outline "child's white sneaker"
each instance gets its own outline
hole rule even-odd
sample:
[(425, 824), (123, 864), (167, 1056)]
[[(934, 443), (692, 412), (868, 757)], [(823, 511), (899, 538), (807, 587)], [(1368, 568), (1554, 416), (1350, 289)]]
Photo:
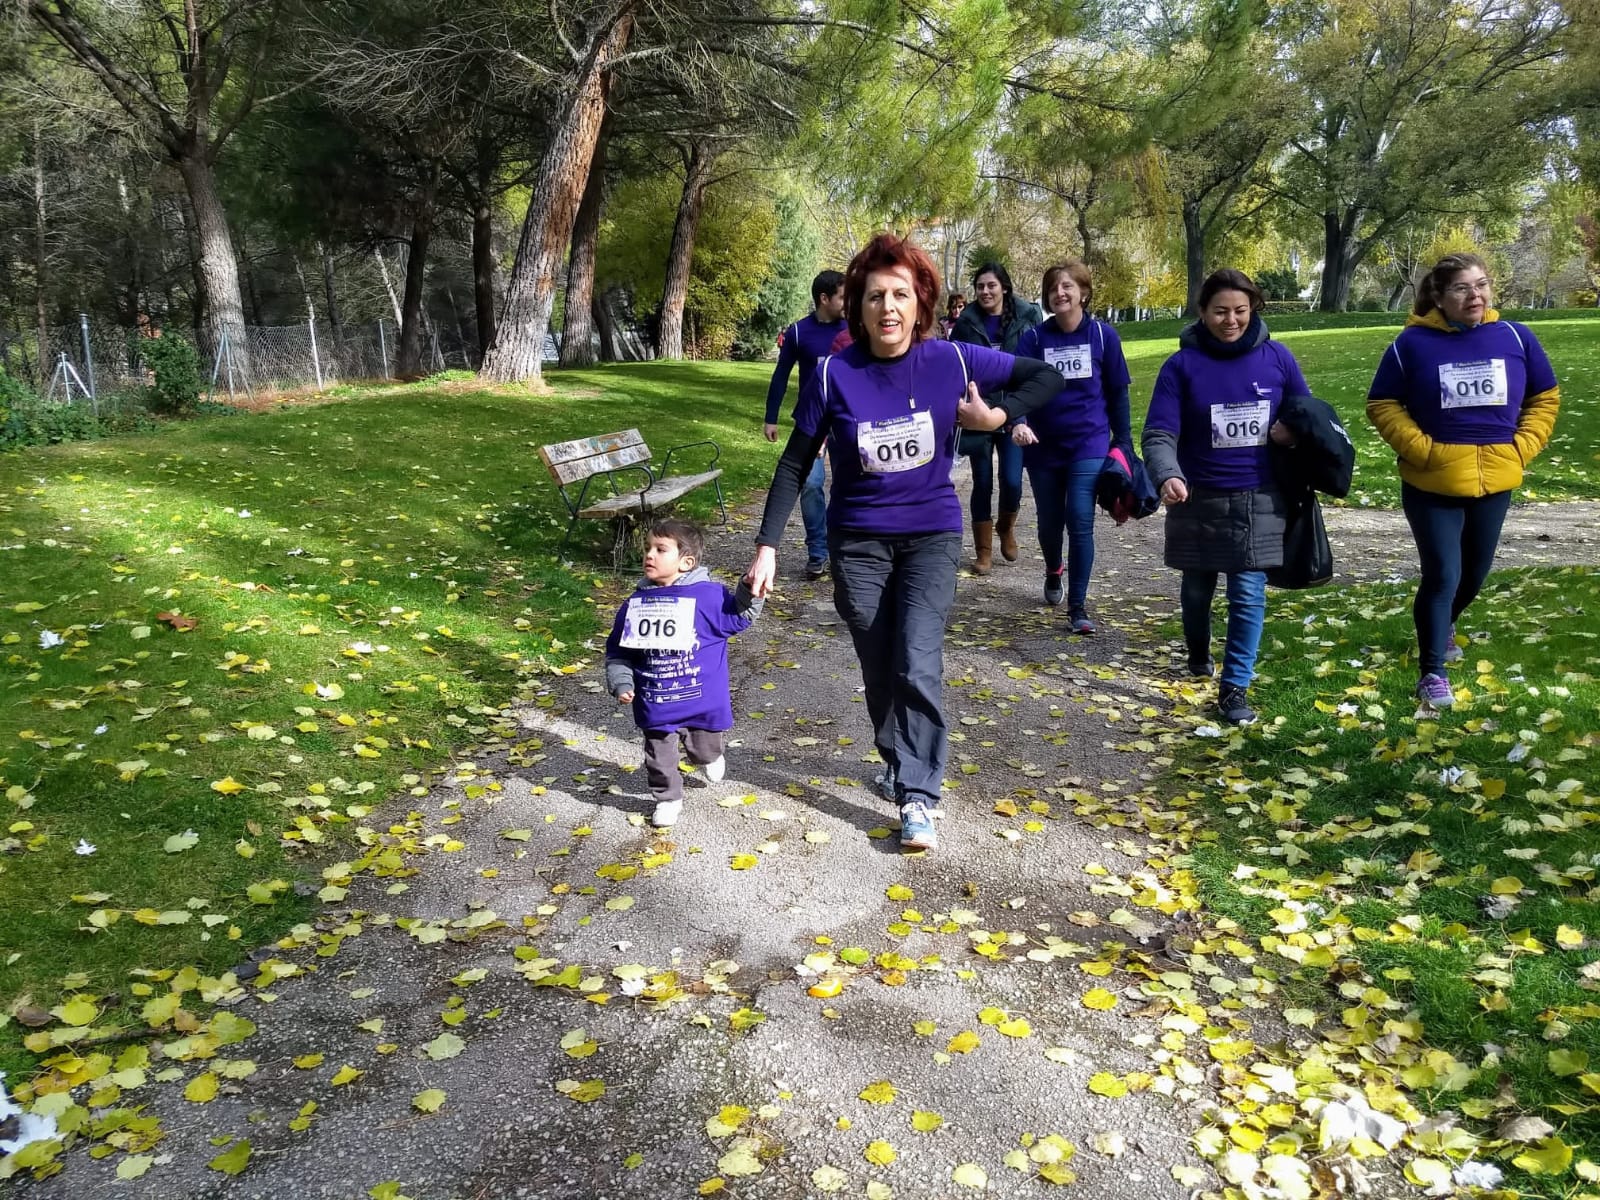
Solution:
[(676, 824), (680, 817), (684, 807), (684, 800), (662, 801), (657, 803), (654, 809), (652, 817), (652, 824), (658, 828), (669, 828)]
[(726, 771), (725, 755), (719, 755), (716, 759), (704, 765), (704, 773), (707, 780), (712, 783), (719, 782), (725, 777)]

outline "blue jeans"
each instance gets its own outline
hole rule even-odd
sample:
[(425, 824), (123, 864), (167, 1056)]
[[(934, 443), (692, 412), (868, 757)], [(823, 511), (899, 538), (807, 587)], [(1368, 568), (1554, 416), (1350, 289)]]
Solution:
[(1094, 523), (1096, 509), (1095, 486), (1105, 459), (1101, 457), (1078, 460), (1064, 466), (1030, 465), (1028, 472), (1037, 511), (1039, 541), (1047, 572), (1054, 574), (1061, 570), (1063, 561), (1063, 536), (1067, 538), (1067, 596), (1069, 611), (1084, 608), (1095, 556)]
[(993, 520), (992, 505), (994, 482), (994, 451), (998, 450), (1000, 465), (1000, 510), (1001, 514), (1019, 511), (1021, 503), (1023, 464), (1022, 448), (1014, 443), (1009, 433), (1004, 431), (985, 432), (965, 431), (961, 434), (960, 451), (970, 459), (973, 479), (970, 506), (971, 521), (976, 524)]
[(1508, 491), (1470, 498), (1439, 495), (1402, 483), (1402, 505), (1418, 549), (1421, 577), (1412, 610), (1418, 639), (1420, 674), (1443, 674), (1451, 626), (1477, 595), (1491, 568), (1512, 494)]
[[(1222, 688), (1248, 688), (1254, 676), (1254, 668), (1264, 624), (1266, 601), (1266, 574), (1261, 571), (1226, 572), (1226, 594), (1228, 609), (1225, 649), (1220, 684)], [(1184, 570), (1182, 574), (1180, 597), (1183, 630), (1190, 658), (1209, 661), (1211, 640), (1211, 607), (1217, 584), (1217, 572)]]
[(829, 558), (828, 543), (825, 456), (819, 455), (802, 485), (800, 497), (800, 505), (805, 532), (808, 560), (823, 561)]
[(958, 532), (886, 536), (835, 531), (831, 543), (835, 606), (849, 629), (860, 666), (875, 745), (886, 764), (896, 768), (898, 799), (937, 807), (948, 753), (948, 727), (943, 708), (942, 650), (946, 627), (955, 596), (962, 535)]

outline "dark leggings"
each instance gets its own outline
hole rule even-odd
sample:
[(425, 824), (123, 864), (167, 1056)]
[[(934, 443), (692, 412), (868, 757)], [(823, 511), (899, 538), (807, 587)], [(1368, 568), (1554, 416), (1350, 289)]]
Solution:
[(1420, 674), (1442, 674), (1451, 627), (1479, 592), (1493, 564), (1495, 553), (1512, 494), (1508, 491), (1472, 498), (1439, 495), (1402, 483), (1402, 505), (1418, 549), (1421, 576), (1413, 608), (1418, 641)]

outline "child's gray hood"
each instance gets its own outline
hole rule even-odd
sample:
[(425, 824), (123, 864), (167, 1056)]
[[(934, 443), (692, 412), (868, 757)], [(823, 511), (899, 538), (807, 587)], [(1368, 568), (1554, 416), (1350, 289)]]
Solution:
[[(678, 578), (675, 584), (667, 586), (684, 586), (709, 581), (711, 577), (707, 568), (698, 565)], [(636, 586), (641, 590), (663, 586), (653, 582), (646, 577), (641, 577)]]

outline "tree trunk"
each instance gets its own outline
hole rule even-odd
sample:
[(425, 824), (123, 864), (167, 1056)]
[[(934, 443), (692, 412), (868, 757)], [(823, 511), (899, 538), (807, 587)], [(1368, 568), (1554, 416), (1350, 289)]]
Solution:
[(477, 343), (480, 367), (486, 357), (496, 335), (495, 261), (493, 247), (493, 219), (492, 190), (494, 179), (494, 159), (481, 148), (473, 208), (472, 252)]
[(423, 376), (423, 297), (427, 259), (435, 215), (435, 179), (432, 169), (419, 192), (413, 217), (402, 304), (400, 340), (397, 375), (402, 380), (414, 380)]
[(453, 292), (453, 286), (446, 283), (446, 297), (450, 306), (455, 327), (464, 362), (472, 367), (471, 356), (472, 341), (468, 337), (456, 299)]
[(1185, 252), (1187, 291), (1185, 316), (1197, 317), (1199, 313), (1199, 293), (1205, 277), (1205, 231), (1201, 216), (1201, 205), (1199, 199), (1185, 199), (1183, 203), (1183, 219), (1185, 238)]
[[(260, 300), (253, 263), (249, 254), (246, 236), (242, 233), (240, 242), (243, 261), (245, 286), (253, 324), (259, 327), (265, 325), (262, 313)], [(298, 261), (296, 261), (297, 274), (301, 272)], [(303, 274), (300, 280), (304, 291)]]
[(319, 242), (318, 247), (321, 259), (327, 318), (334, 333), (338, 334), (342, 327), (342, 317), (337, 298), (335, 268), (334, 258), (330, 250), (324, 244)]
[(249, 377), (251, 371), (236, 258), (223, 204), (216, 188), (213, 168), (202, 148), (177, 160), (177, 167), (185, 182), (193, 211), (199, 247), (197, 277), (203, 288), (203, 353), (215, 356), (225, 333), (231, 345), (235, 368)]
[(596, 354), (592, 343), (594, 287), (598, 236), (605, 197), (606, 129), (602, 127), (589, 175), (573, 228), (565, 298), (565, 319), (561, 344), (560, 364), (565, 367), (591, 366), (596, 362)]
[(676, 360), (684, 358), (683, 321), (695, 239), (704, 206), (705, 193), (716, 158), (716, 151), (707, 142), (697, 139), (691, 143), (690, 154), (669, 250), (656, 350), (659, 358)]
[(1403, 279), (1396, 282), (1392, 288), (1387, 304), (1387, 310), (1392, 312), (1397, 310), (1404, 295), (1411, 285), (1408, 280)]
[(599, 337), (600, 360), (608, 362), (622, 361), (622, 356), (614, 316), (611, 309), (611, 294), (609, 290), (594, 293), (591, 306), (594, 325)]
[(381, 277), (387, 293), (397, 328), (402, 318), (400, 302), (394, 289), (386, 261), (380, 249), (375, 248), (373, 252), (379, 268)]
[(1347, 308), (1354, 271), (1359, 259), (1355, 254), (1352, 217), (1347, 213), (1342, 220), (1340, 213), (1327, 211), (1324, 215), (1325, 235), (1325, 249), (1319, 309), (1325, 312), (1344, 312)]
[(609, 62), (624, 51), (634, 26), (634, 3), (621, 7), (610, 27), (597, 31), (581, 69), (569, 108), (560, 120), (542, 158), (535, 187), (523, 225), (501, 323), (480, 372), (487, 379), (503, 382), (536, 381), (541, 377), (543, 345), (549, 327), (557, 272), (568, 249), (574, 219), (584, 190), (606, 106)]
[(50, 357), (48, 311), (48, 283), (49, 279), (45, 176), (43, 158), (43, 142), (40, 122), (37, 118), (34, 125), (33, 156), (34, 259), (35, 277), (36, 361), (39, 367), (41, 386), (48, 375)]

